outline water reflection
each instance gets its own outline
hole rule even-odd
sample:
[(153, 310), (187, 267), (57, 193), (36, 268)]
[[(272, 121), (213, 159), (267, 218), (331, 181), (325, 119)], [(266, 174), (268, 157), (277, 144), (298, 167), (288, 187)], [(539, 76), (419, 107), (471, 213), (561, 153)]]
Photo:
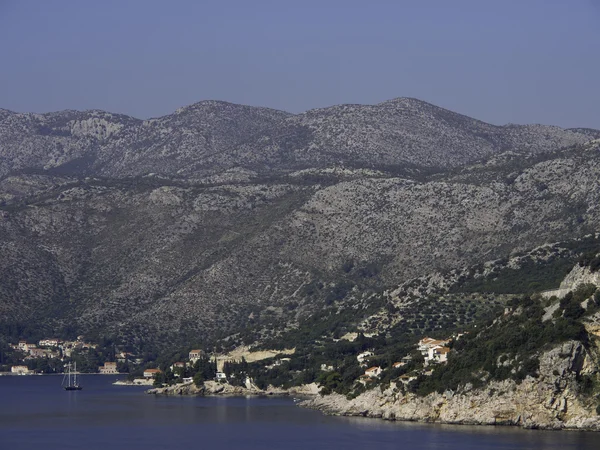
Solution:
[(529, 431), (513, 428), (436, 425), (383, 421), (361, 418), (329, 417), (316, 412), (295, 407), (291, 399), (259, 398), (220, 398), (156, 397), (142, 394), (143, 388), (112, 386), (113, 377), (89, 376), (83, 391), (67, 392), (60, 389), (60, 381), (50, 377), (2, 377), (0, 382), (0, 448), (15, 450), (36, 448), (53, 449), (135, 449), (176, 448), (196, 449), (213, 446), (223, 449), (308, 449), (313, 450), (339, 448), (346, 450), (364, 449), (447, 449), (451, 450), (488, 449), (597, 449), (600, 436), (594, 433)]

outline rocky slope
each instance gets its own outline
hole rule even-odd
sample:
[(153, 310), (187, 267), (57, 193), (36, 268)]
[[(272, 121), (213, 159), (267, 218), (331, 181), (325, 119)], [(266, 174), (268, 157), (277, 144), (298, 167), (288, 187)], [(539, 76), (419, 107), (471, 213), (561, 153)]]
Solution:
[(548, 159), (526, 163), (517, 171), (512, 164), (477, 167), (421, 181), (377, 175), (348, 178), (333, 175), (326, 179), (309, 179), (292, 175), (274, 180), (210, 185), (152, 178), (121, 180), (23, 175), (7, 177), (0, 184), (4, 205), (0, 207), (2, 317), (5, 323), (42, 323), (50, 327), (72, 325), (81, 330), (95, 329), (124, 336), (163, 341), (184, 340), (198, 333), (214, 336), (217, 329), (224, 335), (258, 323), (268, 328), (283, 327), (317, 310), (341, 279), (350, 283), (338, 297), (360, 299), (365, 291), (397, 285), (413, 277), (502, 257), (514, 251), (593, 232), (599, 220), (600, 185), (600, 157), (596, 143), (586, 147), (560, 152)]
[(597, 274), (600, 258), (596, 250), (583, 258), (564, 279), (562, 286), (570, 286), (569, 293), (560, 298), (539, 295), (515, 297), (507, 303), (505, 310), (494, 319), (474, 327), (464, 336), (454, 341), (446, 363), (427, 366), (421, 369), (407, 369), (411, 377), (407, 383), (401, 376), (382, 378), (381, 384), (357, 390), (355, 385), (347, 396), (336, 394), (322, 395), (303, 402), (303, 406), (318, 409), (330, 414), (356, 415), (393, 420), (489, 425), (517, 425), (526, 428), (600, 430), (600, 410), (598, 377), (600, 360), (599, 321), (600, 293)]
[(11, 172), (26, 170), (49, 170), (54, 173), (119, 177), (139, 176), (153, 173), (165, 176), (200, 177), (238, 167), (270, 173), (293, 169), (342, 165), (405, 168), (440, 168), (455, 167), (507, 150), (529, 153), (545, 152), (587, 141), (600, 135), (598, 131), (582, 129), (568, 130), (543, 125), (518, 125), (494, 126), (411, 98), (401, 98), (375, 105), (345, 105), (309, 111), (298, 116), (270, 109), (236, 105), (224, 102), (206, 101), (182, 108), (170, 115), (150, 120), (142, 120), (101, 111), (66, 111), (44, 114), (19, 114), (3, 110), (0, 116), (0, 178)]
[(434, 393), (424, 397), (418, 397), (414, 394), (403, 394), (393, 385), (386, 390), (372, 389), (351, 400), (338, 394), (317, 397), (303, 402), (302, 406), (321, 410), (330, 414), (355, 415), (394, 420), (463, 424), (494, 425), (517, 425), (526, 428), (600, 430), (600, 418), (595, 411), (596, 403), (581, 395), (581, 388), (576, 379), (596, 372), (598, 353), (597, 349), (590, 351), (577, 341), (569, 341), (546, 352), (540, 357), (539, 378), (528, 377), (519, 384), (511, 380), (488, 382), (485, 388), (477, 389), (467, 386), (456, 392), (449, 391), (443, 394)]
[[(231, 335), (240, 343), (296, 326), (300, 321), (332, 304), (366, 309), (376, 293), (416, 277), (479, 263), (547, 243), (596, 232), (600, 213), (600, 156), (597, 142), (559, 150), (563, 145), (584, 142), (597, 132), (537, 126), (492, 126), (413, 99), (398, 99), (378, 105), (333, 107), (298, 115), (219, 102), (201, 102), (161, 118), (144, 121), (99, 111), (23, 114), (1, 111), (0, 122), (0, 333), (16, 337), (41, 333), (99, 333), (139, 344), (167, 345), (198, 344)], [(490, 155), (494, 156), (471, 165), (459, 165)]]

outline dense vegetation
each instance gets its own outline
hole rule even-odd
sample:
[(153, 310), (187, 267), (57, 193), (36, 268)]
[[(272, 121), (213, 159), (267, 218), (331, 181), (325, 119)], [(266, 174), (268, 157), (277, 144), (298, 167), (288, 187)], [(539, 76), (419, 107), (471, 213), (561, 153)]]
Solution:
[[(529, 296), (515, 297), (509, 306), (511, 312), (489, 324), (480, 333), (471, 333), (456, 342), (454, 349), (446, 365), (437, 367), (430, 377), (422, 376), (409, 385), (410, 390), (422, 395), (437, 391), (455, 390), (469, 382), (475, 387), (482, 386), (487, 380), (497, 380), (512, 379), (519, 382), (527, 376), (537, 377), (539, 365), (539, 353), (555, 344), (573, 339), (587, 344), (588, 335), (580, 319), (585, 315), (595, 312), (600, 304), (600, 297), (595, 286), (583, 285), (560, 301), (559, 306), (551, 319), (543, 321), (544, 307), (539, 297), (533, 298)], [(583, 309), (580, 303), (594, 294), (587, 310)]]
[(452, 288), (451, 292), (510, 294), (528, 294), (557, 288), (576, 262), (583, 266), (588, 266), (594, 272), (600, 268), (600, 239), (595, 234), (579, 239), (563, 242), (547, 250), (548, 254), (544, 254), (542, 249), (538, 249), (538, 254), (531, 254), (522, 260), (519, 267), (507, 267), (507, 260), (499, 260), (491, 269), (491, 273), (487, 276), (474, 276), (483, 273), (483, 266), (479, 266), (472, 271), (471, 276), (461, 279), (459, 283)]

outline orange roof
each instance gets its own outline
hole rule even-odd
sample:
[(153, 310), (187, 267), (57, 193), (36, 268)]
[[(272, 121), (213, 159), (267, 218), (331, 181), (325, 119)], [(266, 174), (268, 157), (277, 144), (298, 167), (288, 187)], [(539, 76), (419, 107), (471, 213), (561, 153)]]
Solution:
[(144, 372), (151, 373), (159, 373), (162, 371), (159, 369), (145, 369)]
[(450, 350), (450, 348), (446, 347), (439, 347), (435, 349), (436, 351), (437, 352), (443, 354), (448, 353)]
[(195, 350), (191, 350), (190, 353), (201, 353), (204, 351), (200, 349), (193, 349)]
[(376, 366), (375, 366), (370, 368), (369, 368), (365, 371), (367, 372), (377, 370), (381, 368)]

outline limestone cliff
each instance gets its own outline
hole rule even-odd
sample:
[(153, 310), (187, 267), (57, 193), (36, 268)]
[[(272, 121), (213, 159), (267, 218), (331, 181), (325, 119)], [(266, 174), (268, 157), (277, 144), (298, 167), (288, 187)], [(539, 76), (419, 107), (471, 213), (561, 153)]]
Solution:
[(567, 293), (574, 290), (579, 286), (585, 284), (593, 284), (600, 287), (600, 271), (594, 271), (586, 266), (576, 265), (561, 283), (558, 289), (546, 291), (541, 294), (546, 298), (549, 298), (555, 296), (562, 299)]
[(578, 341), (568, 341), (542, 354), (540, 358), (539, 377), (528, 377), (520, 383), (510, 380), (488, 383), (484, 388), (474, 389), (468, 385), (455, 392), (433, 393), (421, 398), (414, 394), (406, 393), (393, 384), (385, 390), (372, 389), (351, 400), (339, 394), (320, 396), (303, 402), (302, 406), (320, 410), (329, 414), (381, 418), (389, 420), (417, 421), (458, 424), (513, 425), (535, 429), (573, 429), (600, 430), (600, 417), (596, 412), (596, 403), (586, 392), (581, 380), (597, 372), (597, 350), (588, 348)]

